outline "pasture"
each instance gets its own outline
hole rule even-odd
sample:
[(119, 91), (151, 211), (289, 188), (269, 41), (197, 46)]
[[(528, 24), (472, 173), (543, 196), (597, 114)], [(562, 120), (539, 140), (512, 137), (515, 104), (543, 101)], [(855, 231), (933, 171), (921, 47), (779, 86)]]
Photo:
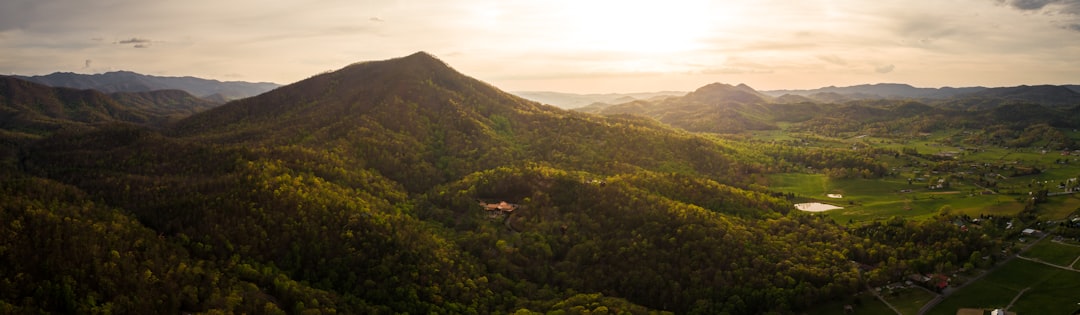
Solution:
[(1080, 295), (1075, 294), (1080, 291), (1080, 271), (1060, 269), (1035, 262), (1019, 259), (1014, 259), (988, 275), (954, 293), (932, 309), (928, 314), (952, 315), (960, 308), (982, 308), (989, 309), (1006, 307), (1015, 297), (1016, 301), (1008, 310), (1022, 314), (1070, 314), (1080, 308)]
[(1068, 244), (1064, 244), (1053, 242), (1050, 238), (1046, 238), (1041, 241), (1022, 254), (1022, 256), (1040, 260), (1049, 263), (1065, 267), (1072, 266), (1080, 255), (1080, 246)]
[[(920, 185), (908, 184), (906, 180), (898, 179), (833, 179), (821, 174), (785, 173), (768, 176), (770, 190), (795, 193), (798, 202), (820, 202), (838, 205), (845, 208), (820, 212), (839, 222), (858, 222), (888, 219), (893, 216), (913, 218), (928, 218), (936, 215), (942, 207), (949, 206), (954, 214), (965, 214), (976, 216), (983, 214), (992, 215), (1014, 215), (1023, 209), (1023, 205), (1017, 201), (1015, 196), (974, 194), (966, 191), (948, 190), (930, 190)], [(840, 199), (829, 198), (826, 194), (840, 194), (844, 197)]]

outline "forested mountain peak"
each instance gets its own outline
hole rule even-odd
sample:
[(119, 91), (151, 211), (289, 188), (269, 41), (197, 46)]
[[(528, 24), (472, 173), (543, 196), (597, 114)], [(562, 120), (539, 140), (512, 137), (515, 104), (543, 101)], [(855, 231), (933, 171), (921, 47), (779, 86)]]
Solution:
[(752, 88), (744, 84), (739, 84), (735, 86), (723, 83), (713, 83), (704, 86), (686, 95), (684, 98), (691, 101), (712, 103), (723, 102), (734, 102), (747, 104), (766, 103), (770, 97), (760, 93)]
[[(267, 124), (281, 127), (290, 126), (293, 130), (275, 130), (282, 132), (292, 132), (296, 129), (318, 129), (367, 116), (363, 120), (373, 119), (394, 129), (405, 129), (407, 125), (423, 124), (428, 118), (437, 120), (509, 112), (517, 110), (530, 110), (538, 104), (510, 95), (488, 84), (461, 74), (430, 54), (419, 52), (408, 56), (386, 60), (354, 63), (339, 70), (320, 74), (252, 98), (235, 101), (181, 122), (177, 127), (182, 134), (212, 134), (225, 129), (236, 129), (238, 125), (253, 124)], [(429, 116), (421, 121), (415, 121), (415, 115)]]

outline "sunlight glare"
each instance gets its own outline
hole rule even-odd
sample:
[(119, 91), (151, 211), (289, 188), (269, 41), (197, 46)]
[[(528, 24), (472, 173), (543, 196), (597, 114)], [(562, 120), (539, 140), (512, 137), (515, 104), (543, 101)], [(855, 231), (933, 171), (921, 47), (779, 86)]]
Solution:
[(567, 40), (578, 49), (609, 52), (648, 54), (680, 52), (690, 51), (702, 47), (710, 29), (713, 25), (732, 18), (722, 10), (712, 8), (708, 0), (695, 0), (672, 2), (648, 1), (621, 1), (604, 0), (600, 1), (578, 1), (565, 7), (570, 18), (567, 24)]

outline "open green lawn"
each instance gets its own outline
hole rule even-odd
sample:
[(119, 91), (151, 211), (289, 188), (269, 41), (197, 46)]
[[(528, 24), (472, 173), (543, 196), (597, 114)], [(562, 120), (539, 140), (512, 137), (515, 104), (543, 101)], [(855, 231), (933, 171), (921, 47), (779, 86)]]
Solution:
[(1054, 196), (1050, 197), (1048, 202), (1040, 205), (1038, 214), (1041, 219), (1048, 220), (1063, 220), (1080, 208), (1080, 193), (1073, 194)]
[(953, 315), (960, 308), (998, 308), (1006, 306), (1011, 300), (1025, 288), (1029, 288), (1009, 310), (1022, 314), (1070, 314), (1077, 309), (1080, 302), (1080, 272), (1064, 270), (1020, 259), (1015, 259), (985, 277), (955, 293), (931, 310), (929, 314)]
[(867, 293), (863, 293), (858, 296), (859, 303), (855, 303), (854, 299), (842, 300), (833, 301), (816, 305), (811, 309), (805, 311), (799, 314), (816, 315), (822, 315), (843, 314), (844, 305), (854, 305), (854, 314), (875, 314), (895, 314), (890, 308), (875, 297)]
[[(878, 157), (882, 163), (887, 163), (899, 175), (878, 179), (831, 179), (821, 174), (792, 173), (767, 175), (769, 188), (776, 191), (796, 193), (799, 202), (823, 202), (845, 208), (823, 213), (838, 222), (861, 222), (886, 219), (895, 216), (917, 219), (934, 217), (943, 206), (949, 206), (954, 214), (1009, 216), (1021, 212), (1027, 192), (1046, 188), (1052, 192), (1060, 191), (1058, 184), (1080, 176), (1080, 157), (1063, 156), (1057, 151), (1048, 151), (1044, 154), (1039, 148), (1006, 148), (994, 146), (980, 146), (975, 151), (959, 149), (969, 145), (954, 145), (965, 136), (963, 130), (950, 130), (907, 139), (893, 139), (849, 134), (836, 138), (818, 137), (810, 144), (825, 147), (847, 147), (853, 144), (895, 150), (913, 149), (924, 155), (955, 151), (961, 152), (958, 159), (963, 179), (952, 179), (949, 189), (933, 190), (926, 187), (939, 178), (946, 178), (950, 174), (933, 172), (929, 166), (936, 162), (907, 156), (896, 158), (887, 155)], [(1040, 204), (1038, 214), (1041, 220), (1060, 220), (1080, 207), (1080, 194), (1051, 197), (1049, 202)], [(755, 132), (753, 136), (757, 140), (778, 141), (798, 139), (798, 135), (790, 134), (783, 130)], [(1006, 177), (994, 177), (998, 194), (982, 195), (983, 188), (976, 186), (974, 181), (987, 174), (1001, 174)], [(1039, 168), (1043, 173), (1009, 178), (1015, 166)], [(828, 198), (826, 194), (843, 194), (843, 199)], [(906, 182), (908, 178), (925, 178), (925, 181)], [(1069, 160), (1068, 164), (1057, 164), (1057, 160)], [(983, 163), (989, 163), (991, 168), (981, 168)], [(973, 169), (967, 165), (980, 165)]]
[(1027, 251), (1022, 254), (1022, 256), (1039, 259), (1046, 262), (1062, 266), (1068, 266), (1072, 265), (1075, 259), (1080, 256), (1080, 247), (1073, 246), (1052, 242), (1050, 238), (1046, 238), (1033, 246)]
[(933, 299), (936, 295), (924, 290), (918, 288), (902, 289), (895, 296), (891, 295), (887, 295), (886, 300), (903, 314), (917, 314), (920, 309), (928, 302)]
[[(1017, 201), (1015, 196), (971, 194), (971, 189), (959, 190), (929, 190), (923, 185), (915, 184), (909, 185), (905, 179), (892, 178), (882, 179), (831, 179), (821, 174), (786, 173), (769, 175), (769, 188), (778, 191), (795, 193), (800, 201), (818, 201), (844, 207), (844, 209), (832, 210), (824, 213), (838, 222), (845, 222), (849, 220), (857, 222), (884, 219), (894, 216), (914, 218), (927, 218), (936, 215), (939, 209), (947, 205), (953, 209), (953, 213), (977, 216), (982, 214), (995, 215), (1013, 215), (1023, 210), (1023, 205)], [(844, 197), (840, 199), (828, 198), (826, 194), (840, 194)], [(909, 189), (913, 192), (900, 192)]]

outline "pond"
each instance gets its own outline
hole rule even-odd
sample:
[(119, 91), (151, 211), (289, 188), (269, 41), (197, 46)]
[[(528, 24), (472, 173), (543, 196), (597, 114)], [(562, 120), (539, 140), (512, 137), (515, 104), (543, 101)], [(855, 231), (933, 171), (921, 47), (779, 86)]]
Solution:
[(819, 212), (837, 209), (842, 209), (844, 208), (832, 205), (823, 203), (814, 202), (812, 203), (804, 203), (794, 204), (795, 208), (801, 211), (815, 212)]

